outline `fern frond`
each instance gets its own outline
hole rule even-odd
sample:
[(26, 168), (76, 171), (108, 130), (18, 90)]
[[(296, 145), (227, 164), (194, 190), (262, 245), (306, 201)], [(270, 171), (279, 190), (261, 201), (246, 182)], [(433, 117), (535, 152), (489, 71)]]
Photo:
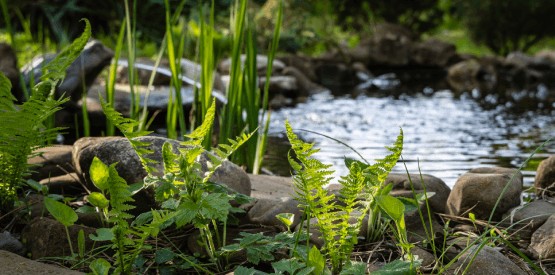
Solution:
[(109, 121), (122, 132), (122, 134), (126, 137), (137, 154), (140, 160), (143, 167), (148, 174), (152, 174), (156, 172), (156, 168), (151, 165), (157, 163), (156, 161), (151, 159), (146, 156), (154, 152), (147, 147), (151, 144), (150, 143), (137, 140), (136, 138), (147, 135), (151, 133), (151, 131), (135, 131), (135, 129), (138, 129), (140, 122), (130, 118), (126, 118), (112, 107), (99, 95), (102, 108), (104, 113)]
[(207, 111), (202, 124), (194, 130), (189, 135), (185, 135), (186, 140), (181, 145), (188, 146), (193, 146), (191, 147), (201, 146), (203, 142), (206, 138), (210, 138), (212, 137), (207, 135), (211, 132), (212, 127), (215, 117), (215, 99), (213, 99), (211, 104)]
[(109, 170), (108, 187), (107, 191), (110, 196), (110, 206), (112, 207), (109, 212), (110, 218), (114, 220), (123, 220), (135, 217), (128, 213), (128, 211), (133, 209), (136, 207), (127, 203), (135, 201), (134, 200), (126, 182), (122, 177), (120, 177), (115, 167), (116, 162), (108, 167)]
[(367, 167), (365, 171), (369, 186), (377, 186), (383, 183), (396, 164), (400, 157), (402, 152), (403, 146), (403, 132), (400, 128), (400, 132), (395, 142), (392, 147), (386, 146), (386, 147), (391, 153), (384, 158), (376, 160), (376, 163)]

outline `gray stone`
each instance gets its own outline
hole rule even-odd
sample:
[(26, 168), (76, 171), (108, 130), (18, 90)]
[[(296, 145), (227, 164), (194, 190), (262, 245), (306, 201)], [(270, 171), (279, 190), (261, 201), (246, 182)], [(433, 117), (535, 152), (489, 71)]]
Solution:
[[(25, 227), (22, 232), (21, 239), (25, 244), (27, 249), (31, 254), (31, 259), (36, 259), (44, 257), (58, 257), (71, 255), (71, 251), (68, 242), (65, 228), (62, 224), (55, 220), (47, 218), (38, 217), (30, 221)], [(78, 234), (80, 230), (84, 230), (85, 236), (95, 233), (95, 229), (89, 227), (78, 225), (69, 226), (69, 233), (73, 249), (78, 248)], [(93, 247), (94, 243), (90, 238), (85, 238), (85, 248), (87, 252)], [(75, 249), (74, 253), (78, 253)]]
[(534, 232), (531, 239), (531, 243), (529, 249), (534, 255), (537, 259), (555, 259), (555, 213), (547, 219), (547, 221)]
[(23, 244), (17, 239), (11, 235), (9, 231), (5, 231), (1, 233), (0, 234), (0, 250), (8, 251), (22, 256), (25, 254), (25, 248)]
[[(257, 71), (259, 76), (265, 76), (267, 68), (268, 62), (268, 57), (264, 55), (256, 55), (257, 67)], [(219, 71), (223, 74), (229, 74), (231, 70), (231, 64), (232, 62), (231, 57), (222, 61), (218, 66)], [(275, 72), (281, 71), (285, 68), (285, 64), (280, 60), (274, 58), (272, 66), (272, 71)], [(243, 65), (246, 59), (246, 55), (241, 55), (241, 62)]]
[(263, 175), (258, 175), (248, 174), (251, 184), (251, 197), (258, 199), (274, 199), (282, 197), (293, 197), (294, 193), (293, 185), (291, 177), (286, 177)]
[(516, 207), (512, 209), (504, 215), (504, 220), (508, 227), (509, 225), (512, 231), (518, 232), (518, 236), (523, 239), (529, 240), (533, 232), (543, 224), (551, 215), (555, 214), (555, 204), (541, 200), (538, 200)]
[(420, 205), (420, 213), (418, 210), (414, 210), (405, 212), (404, 216), (408, 240), (412, 243), (423, 242), (434, 238), (443, 232), (443, 227), (438, 221), (435, 215), (430, 216), (425, 205)]
[(475, 214), (476, 219), (488, 220), (500, 196), (501, 198), (492, 217), (494, 221), (499, 221), (504, 213), (516, 206), (520, 205), (522, 188), (522, 173), (516, 169), (496, 167), (485, 167), (473, 169), (459, 177), (452, 190), (447, 201), (447, 210), (450, 215), (461, 216), (467, 216), (469, 211)]
[[(476, 254), (479, 245), (473, 245), (464, 253), (462, 255), (459, 260), (452, 265), (447, 271), (446, 274), (461, 274), (467, 267), (470, 264), (465, 274), (503, 275), (524, 275), (528, 274), (512, 261), (510, 259), (494, 248), (487, 246), (485, 246)], [(475, 254), (477, 256), (473, 258)]]
[(442, 68), (449, 64), (450, 60), (452, 60), (456, 55), (456, 48), (453, 44), (434, 39), (430, 39), (415, 44), (411, 50), (411, 61), (415, 64), (420, 66), (431, 67), (438, 67)]
[(27, 163), (31, 166), (32, 173), (29, 178), (39, 181), (43, 179), (64, 175), (73, 172), (72, 159), (72, 145), (54, 145), (42, 148), (34, 152), (39, 154), (28, 159)]
[(551, 156), (546, 159), (542, 160), (539, 165), (536, 172), (535, 182), (534, 185), (536, 189), (536, 194), (542, 197), (555, 197), (555, 156)]
[(276, 215), (284, 213), (291, 213), (295, 215), (294, 220), (291, 226), (292, 230), (299, 224), (302, 214), (298, 206), (299, 202), (289, 197), (276, 197), (274, 198), (262, 198), (255, 201), (252, 207), (248, 209), (247, 216), (250, 222), (257, 224), (268, 226), (274, 226), (285, 230), (286, 226), (276, 218)]
[[(404, 197), (415, 198), (412, 191), (413, 187), (417, 193), (422, 193), (424, 189), (428, 192), (436, 193), (430, 197), (428, 201), (432, 210), (438, 213), (446, 213), (445, 209), (447, 200), (451, 191), (444, 181), (436, 177), (425, 174), (420, 175), (418, 174), (412, 174), (408, 175), (405, 173), (390, 173), (386, 179), (385, 184), (393, 183), (392, 195)], [(410, 186), (412, 181), (412, 187)]]
[[(112, 50), (103, 45), (99, 40), (91, 40), (86, 45), (78, 58), (70, 65), (66, 71), (66, 76), (63, 82), (59, 84), (56, 90), (56, 94), (59, 98), (63, 94), (68, 97), (75, 103), (81, 99), (81, 93), (88, 89), (101, 71), (109, 64), (114, 54)], [(42, 74), (42, 67), (49, 62), (54, 59), (56, 55), (38, 56), (22, 68), (22, 73), (27, 87), (30, 87), (31, 79), (39, 80)]]
[[(93, 159), (96, 156), (106, 164), (117, 163), (116, 168), (120, 176), (126, 180), (128, 184), (142, 182), (147, 173), (142, 166), (137, 155), (126, 138), (120, 137), (105, 137), (101, 138), (82, 138), (74, 143), (73, 152), (73, 162), (76, 171), (89, 188), (95, 189), (89, 178), (88, 172)], [(251, 186), (248, 175), (238, 166), (226, 160), (216, 171), (211, 178), (213, 182), (225, 185), (238, 192), (246, 195), (250, 195)], [(153, 153), (145, 156), (156, 161), (153, 165), (158, 171), (157, 175), (162, 175), (163, 167), (161, 149), (165, 142), (169, 142), (176, 150), (179, 145), (179, 141), (161, 137), (149, 136), (137, 138), (138, 141), (150, 143), (148, 147)], [(203, 167), (203, 171), (207, 171), (207, 166), (208, 159), (206, 154), (202, 154), (199, 161)]]
[(56, 266), (38, 262), (33, 260), (28, 259), (13, 253), (6, 251), (0, 251), (0, 259), (1, 273), (7, 275), (37, 274), (50, 275), (71, 275), (86, 274), (57, 266)]

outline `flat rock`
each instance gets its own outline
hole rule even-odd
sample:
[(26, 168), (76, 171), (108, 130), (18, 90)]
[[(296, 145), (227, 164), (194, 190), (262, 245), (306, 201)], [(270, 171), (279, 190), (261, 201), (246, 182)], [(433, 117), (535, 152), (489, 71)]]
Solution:
[(32, 165), (31, 169), (33, 172), (29, 178), (39, 181), (50, 177), (54, 177), (64, 175), (73, 171), (72, 160), (72, 145), (53, 145), (39, 149), (34, 152), (40, 154), (29, 159), (28, 160), (28, 164)]
[(268, 226), (274, 226), (282, 229), (286, 229), (284, 224), (276, 218), (276, 215), (283, 213), (291, 213), (295, 215), (291, 228), (295, 228), (299, 224), (302, 213), (298, 207), (299, 202), (289, 197), (275, 197), (273, 198), (263, 198), (256, 200), (247, 213), (248, 220), (252, 223)]
[(40, 184), (48, 186), (49, 193), (61, 194), (66, 195), (77, 195), (83, 192), (84, 189), (80, 182), (79, 177), (76, 173), (71, 173), (63, 175), (49, 178), (39, 181)]
[(502, 215), (512, 208), (520, 205), (522, 188), (522, 173), (516, 169), (496, 167), (485, 167), (473, 169), (459, 177), (452, 190), (447, 201), (447, 210), (450, 215), (461, 216), (467, 216), (469, 212), (474, 213), (477, 219), (488, 220), (490, 216), (491, 211), (493, 211), (499, 197), (502, 196), (496, 208), (492, 220), (499, 221)]
[(291, 177), (270, 176), (266, 175), (258, 175), (248, 174), (251, 184), (251, 197), (258, 199), (274, 199), (282, 197), (291, 197), (294, 195), (294, 191)]
[(521, 268), (500, 252), (493, 248), (485, 245), (477, 254), (475, 258), (473, 258), (479, 246), (475, 245), (462, 254), (459, 260), (452, 265), (447, 271), (446, 274), (461, 274), (470, 262), (470, 265), (466, 271), (466, 274), (476, 274), (499, 275), (527, 275), (528, 273), (521, 269)]
[(512, 227), (512, 230), (517, 231), (520, 237), (521, 238), (529, 240), (533, 232), (546, 222), (546, 221), (551, 215), (555, 214), (555, 204), (541, 200), (537, 200), (514, 208), (504, 215), (506, 224)]
[(86, 274), (83, 273), (60, 267), (43, 263), (28, 259), (13, 253), (6, 251), (0, 250), (0, 259), (1, 273), (5, 275), (39, 274), (48, 275), (48, 274), (57, 275), (71, 275)]

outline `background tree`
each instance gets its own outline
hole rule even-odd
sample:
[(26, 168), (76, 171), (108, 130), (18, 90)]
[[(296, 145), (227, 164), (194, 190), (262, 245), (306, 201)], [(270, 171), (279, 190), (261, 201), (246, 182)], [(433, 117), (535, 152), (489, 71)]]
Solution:
[(528, 51), (531, 47), (545, 38), (555, 36), (555, 0), (506, 0), (502, 1), (494, 0), (459, 0), (453, 2), (456, 16), (463, 22), (474, 41), (485, 45), (497, 54), (504, 55), (514, 51)]

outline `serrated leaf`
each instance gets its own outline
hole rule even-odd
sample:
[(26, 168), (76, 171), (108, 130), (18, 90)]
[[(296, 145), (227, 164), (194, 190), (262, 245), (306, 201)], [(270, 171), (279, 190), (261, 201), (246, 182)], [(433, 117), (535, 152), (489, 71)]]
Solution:
[(242, 266), (238, 266), (233, 273), (235, 275), (262, 275), (267, 274), (267, 273), (259, 271), (253, 268), (247, 268)]
[(54, 200), (48, 197), (44, 197), (44, 202), (45, 206), (49, 212), (57, 221), (61, 223), (65, 226), (68, 227), (72, 225), (77, 221), (78, 217), (74, 210), (70, 207), (63, 203)]
[(102, 258), (98, 258), (91, 262), (92, 263), (88, 266), (91, 270), (92, 274), (97, 275), (108, 275), (110, 271), (111, 267), (110, 263), (106, 260)]

